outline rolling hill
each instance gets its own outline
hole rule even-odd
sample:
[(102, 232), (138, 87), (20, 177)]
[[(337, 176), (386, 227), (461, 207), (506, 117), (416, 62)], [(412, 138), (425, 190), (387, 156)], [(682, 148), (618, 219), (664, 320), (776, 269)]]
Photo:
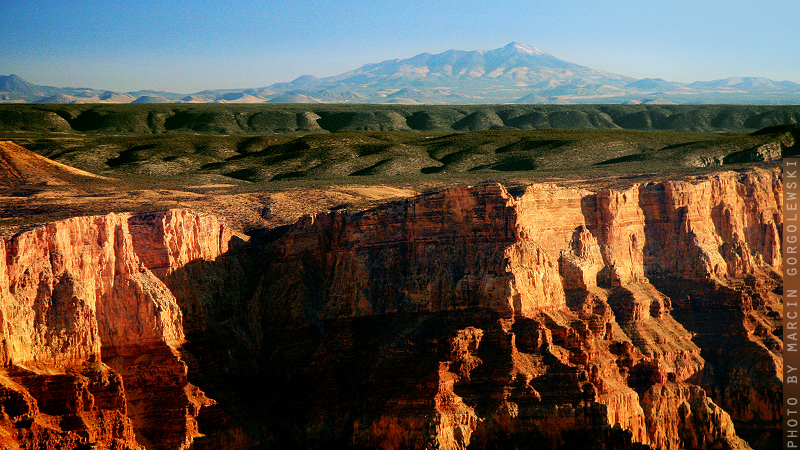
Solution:
[[(658, 100), (638, 105), (540, 105), (529, 104), (499, 105), (380, 105), (346, 104), (252, 104), (231, 102), (226, 104), (163, 104), (153, 103), (114, 105), (106, 104), (0, 104), (0, 133), (13, 134), (61, 133), (78, 134), (172, 134), (177, 133), (247, 135), (270, 134), (290, 134), (297, 135), (343, 131), (414, 131), (455, 132), (501, 129), (531, 130), (536, 129), (620, 129), (695, 132), (748, 132), (771, 126), (800, 122), (800, 105), (680, 105), (660, 104)], [(201, 101), (193, 96), (193, 102)]]
[(0, 141), (0, 186), (9, 187), (20, 187), (26, 185), (64, 185), (99, 180), (104, 178), (82, 170), (74, 168), (42, 156), (38, 154), (9, 141)]

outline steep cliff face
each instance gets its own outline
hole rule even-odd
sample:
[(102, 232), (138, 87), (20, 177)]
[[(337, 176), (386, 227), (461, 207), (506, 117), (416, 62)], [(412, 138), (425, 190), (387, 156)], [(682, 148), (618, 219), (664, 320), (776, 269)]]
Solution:
[[(257, 298), (263, 302), (265, 327), (307, 327), (322, 348), (336, 341), (329, 351), (341, 356), (363, 349), (363, 334), (342, 336), (337, 323), (359, 321), (377, 328), (378, 318), (424, 315), (426, 322), (399, 328), (397, 340), (373, 341), (373, 365), (406, 368), (408, 354), (428, 364), (415, 366), (415, 391), (388, 394), (389, 388), (373, 395), (396, 407), (370, 412), (351, 404), (347, 417), (355, 423), (350, 439), (356, 447), (421, 447), (426, 442), (445, 448), (488, 448), (499, 442), (517, 443), (534, 437), (542, 448), (559, 448), (579, 439), (594, 446), (605, 432), (617, 425), (629, 431), (628, 441), (668, 448), (748, 448), (734, 431), (734, 421), (748, 431), (748, 437), (764, 446), (770, 437), (753, 429), (752, 423), (778, 430), (780, 379), (779, 298), (772, 291), (780, 281), (781, 182), (779, 172), (758, 170), (742, 174), (727, 172), (686, 182), (654, 183), (595, 193), (536, 184), (515, 199), (500, 185), (455, 189), (358, 214), (334, 213), (306, 217), (274, 243)], [(654, 388), (696, 383), (713, 395), (706, 397), (701, 388), (674, 391), (699, 424), (690, 440), (686, 435), (687, 419), (676, 412), (668, 414)], [(372, 383), (407, 382), (394, 374), (379, 382), (373, 369), (332, 364), (318, 378), (367, 377)], [(746, 349), (755, 365), (745, 374), (728, 355)], [(321, 418), (307, 417), (293, 427), (307, 429), (306, 438), (314, 440)], [(350, 403), (345, 394), (326, 393), (320, 403)], [(442, 321), (438, 332), (429, 331), (427, 320)], [(322, 355), (310, 351), (305, 357), (315, 360)], [(720, 303), (728, 305), (725, 313), (718, 314)], [(268, 346), (270, 352), (280, 352), (280, 345)], [(585, 435), (570, 434), (579, 428)]]
[(12, 448), (77, 448), (96, 442), (96, 448), (407, 448), (563, 448), (768, 449), (779, 431), (781, 398), (780, 277), (781, 173), (756, 169), (745, 173), (725, 172), (691, 181), (639, 184), (624, 190), (590, 191), (535, 184), (516, 198), (499, 185), (452, 189), (353, 214), (342, 211), (307, 216), (284, 232), (267, 234), (258, 242), (245, 243), (214, 218), (181, 211), (77, 218), (28, 231), (0, 243), (0, 358), (0, 441)]
[[(668, 449), (691, 448), (749, 448), (747, 444), (736, 435), (733, 425), (727, 413), (707, 397), (705, 392), (697, 386), (680, 383), (666, 383), (654, 385), (643, 396), (643, 402), (648, 420), (648, 429), (652, 430), (651, 443), (654, 448)], [(677, 414), (679, 420), (673, 420)]]
[(269, 266), (264, 297), (279, 298), (290, 304), (291, 322), (296, 325), (329, 318), (365, 316), (403, 311), (430, 312), (475, 307), (487, 307), (501, 312), (508, 318), (513, 317), (513, 305), (504, 262), (508, 248), (514, 244), (513, 201), (500, 185), (478, 190), (458, 189), (365, 212), (356, 216), (340, 213), (305, 216), (272, 249), (280, 263)]
[[(198, 433), (194, 418), (201, 407), (214, 403), (186, 380), (187, 369), (177, 350), (185, 340), (182, 311), (170, 290), (148, 267), (154, 253), (168, 253), (173, 268), (193, 260), (218, 256), (225, 233), (215, 221), (182, 212), (167, 212), (163, 221), (156, 220), (158, 215), (139, 216), (127, 214), (75, 218), (28, 231), (0, 243), (0, 321), (3, 406), (2, 427), (4, 439), (22, 441), (21, 447), (40, 445), (44, 448), (67, 448), (95, 443), (107, 448), (187, 448)], [(148, 222), (151, 253), (137, 254), (135, 246)], [(165, 230), (162, 225), (180, 221), (192, 221), (190, 225)]]

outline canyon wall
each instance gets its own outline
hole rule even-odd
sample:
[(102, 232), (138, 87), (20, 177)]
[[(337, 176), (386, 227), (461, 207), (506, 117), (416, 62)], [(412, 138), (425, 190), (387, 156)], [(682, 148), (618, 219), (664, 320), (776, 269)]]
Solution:
[(24, 232), (2, 242), (0, 272), (1, 442), (12, 448), (181, 448), (559, 448), (770, 449), (780, 437), (781, 377), (781, 267), (782, 187), (780, 171), (754, 169), (596, 192), (536, 184), (515, 198), (500, 184), (455, 188), (355, 213), (341, 211), (305, 216), (293, 226), (258, 235), (246, 243), (213, 217), (178, 211), (77, 218)]
[[(352, 444), (358, 447), (418, 447), (429, 441), (448, 448), (490, 448), (498, 442), (522, 442), (534, 435), (542, 449), (564, 447), (570, 430), (594, 430), (584, 444), (617, 425), (631, 432), (630, 440), (660, 448), (748, 448), (733, 430), (738, 422), (755, 442), (768, 442), (780, 425), (780, 298), (774, 291), (780, 284), (781, 174), (758, 170), (742, 174), (729, 172), (682, 182), (653, 183), (595, 193), (549, 185), (533, 185), (515, 199), (500, 185), (455, 189), (357, 214), (335, 213), (305, 217), (274, 244), (259, 295), (276, 305), (264, 322), (316, 329), (320, 340), (340, 340), (336, 352), (360, 351), (362, 344), (356, 335), (336, 336), (335, 322), (358, 320), (373, 327), (408, 316), (443, 322), (435, 333), (416, 322), (399, 330), (398, 340), (381, 342), (387, 355), (375, 358), (378, 368), (412, 353), (417, 360), (432, 359), (426, 367), (415, 366), (414, 392), (398, 392), (387, 397), (383, 386), (373, 395), (396, 407), (366, 415), (354, 405)], [(684, 415), (666, 414), (657, 392), (670, 392), (692, 417), (706, 417), (689, 438)], [(352, 367), (335, 367), (321, 379), (348, 376), (375, 378)], [(329, 403), (347, 403), (347, 399), (323, 392)], [(400, 374), (386, 374), (397, 383), (409, 384)], [(750, 425), (757, 422), (770, 428), (761, 434)], [(435, 418), (420, 424), (420, 417)]]
[[(187, 380), (187, 368), (178, 351), (185, 340), (183, 314), (173, 294), (155, 274), (179, 265), (189, 258), (213, 258), (227, 250), (226, 230), (214, 219), (178, 211), (170, 212), (145, 215), (118, 214), (75, 218), (27, 231), (0, 243), (0, 333), (1, 338), (0, 361), (4, 369), (0, 389), (3, 409), (0, 418), (0, 442), (16, 442), (19, 448), (96, 448), (188, 448), (198, 433), (195, 417), (200, 408), (214, 403)], [(146, 238), (148, 251), (137, 254), (136, 247)]]

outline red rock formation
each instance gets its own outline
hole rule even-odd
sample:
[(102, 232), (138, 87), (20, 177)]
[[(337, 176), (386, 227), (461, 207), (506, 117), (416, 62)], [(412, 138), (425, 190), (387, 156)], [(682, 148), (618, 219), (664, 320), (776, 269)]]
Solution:
[[(104, 216), (75, 218), (28, 231), (0, 243), (0, 332), (2, 347), (3, 414), (1, 426), (7, 426), (6, 439), (16, 439), (25, 445), (41, 441), (42, 448), (72, 448), (79, 444), (97, 443), (110, 448), (187, 448), (199, 434), (195, 420), (200, 408), (214, 403), (186, 380), (187, 368), (177, 351), (184, 341), (183, 315), (171, 291), (143, 262), (151, 255), (145, 254), (142, 259), (135, 252), (130, 223), (141, 229), (147, 218), (123, 213)], [(171, 269), (200, 258), (213, 258), (226, 249), (219, 244), (226, 235), (199, 216), (177, 211), (165, 214), (195, 225), (163, 229), (163, 222), (151, 223), (151, 239), (161, 238), (161, 248), (169, 248)]]
[[(653, 447), (663, 449), (681, 449), (685, 448), (700, 449), (749, 449), (748, 444), (736, 435), (733, 424), (728, 414), (707, 397), (705, 392), (697, 386), (680, 383), (665, 383), (652, 386), (645, 394), (642, 400), (644, 404)], [(676, 413), (679, 420), (673, 420)]]
[(92, 442), (111, 448), (247, 448), (260, 441), (264, 447), (441, 448), (510, 448), (535, 442), (538, 448), (747, 448), (742, 435), (759, 448), (769, 448), (769, 433), (780, 428), (780, 298), (773, 291), (780, 283), (781, 173), (755, 169), (745, 174), (726, 172), (685, 182), (652, 183), (594, 193), (548, 185), (531, 186), (517, 199), (499, 185), (452, 189), (355, 214), (340, 211), (305, 217), (282, 235), (266, 238), (263, 248), (231, 245), (237, 240), (216, 219), (183, 211), (77, 218), (35, 229), (0, 243), (0, 330), (2, 334), (0, 386), (0, 438), (24, 449), (43, 441), (45, 448), (72, 448)]
[[(734, 422), (762, 421), (779, 428), (775, 412), (781, 403), (774, 390), (781, 377), (780, 364), (764, 365), (746, 381), (720, 365), (708, 366), (694, 338), (700, 331), (695, 314), (714, 314), (715, 296), (703, 295), (709, 302), (693, 309), (683, 300), (678, 304), (652, 284), (679, 295), (681, 282), (733, 292), (727, 301), (751, 318), (743, 321), (759, 328), (760, 339), (779, 341), (773, 332), (780, 324), (767, 316), (778, 299), (768, 297), (781, 270), (778, 228), (782, 225), (780, 173), (756, 170), (743, 174), (727, 172), (686, 182), (655, 183), (595, 193), (544, 185), (532, 186), (516, 200), (499, 185), (451, 190), (351, 216), (340, 212), (306, 217), (273, 245), (273, 256), (259, 294), (274, 323), (292, 327), (317, 327), (325, 340), (327, 322), (400, 313), (431, 313), (446, 317), (452, 312), (485, 309), (496, 315), (497, 323), (443, 331), (441, 337), (458, 343), (466, 333), (469, 351), (428, 353), (439, 362), (419, 375), (423, 380), (438, 374), (438, 385), (417, 393), (431, 396), (426, 408), (402, 395), (387, 400), (415, 410), (413, 415), (397, 412), (355, 416), (357, 446), (420, 447), (425, 442), (452, 448), (480, 448), (519, 436), (537, 436), (546, 448), (565, 446), (571, 429), (601, 430), (618, 424), (631, 432), (631, 441), (660, 444), (665, 439), (655, 427), (673, 427), (683, 419), (676, 414), (653, 421), (653, 396), (644, 396), (653, 386), (692, 380), (710, 388), (714, 399), (731, 408)], [(714, 446), (746, 447), (735, 434), (729, 417), (715, 413), (702, 415), (708, 429), (729, 431), (715, 435)], [(674, 448), (689, 448), (713, 441), (710, 436), (668, 444)], [(722, 314), (712, 322), (732, 330), (737, 319)], [(741, 288), (747, 276), (763, 283), (749, 295)], [(780, 358), (778, 353), (761, 345), (753, 358)], [(723, 370), (724, 387), (711, 382), (710, 371)], [(765, 395), (743, 390), (749, 384), (768, 388)], [(709, 344), (709, 356), (732, 341)], [(692, 332), (670, 314), (675, 307)], [(425, 343), (409, 337), (408, 351)], [(431, 418), (427, 425), (418, 422), (420, 414)], [(733, 402), (733, 392), (749, 401)], [(752, 340), (745, 324), (740, 335)], [(760, 304), (740, 296), (759, 298)]]
[(164, 279), (179, 269), (192, 262), (204, 260), (213, 260), (228, 251), (228, 245), (233, 235), (232, 231), (219, 222), (217, 218), (207, 215), (199, 215), (185, 210), (169, 210), (158, 212), (136, 214), (129, 218), (128, 222), (136, 254), (142, 263), (160, 279)]

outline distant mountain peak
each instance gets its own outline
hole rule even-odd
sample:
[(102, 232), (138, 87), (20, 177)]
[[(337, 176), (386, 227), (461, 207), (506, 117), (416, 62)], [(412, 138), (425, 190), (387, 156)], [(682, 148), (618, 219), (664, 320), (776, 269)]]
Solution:
[(518, 53), (526, 54), (531, 55), (547, 55), (547, 53), (535, 47), (529, 45), (516, 42), (511, 42), (502, 49), (506, 50), (511, 51)]
[(21, 86), (25, 86), (29, 88), (30, 84), (17, 75), (12, 74), (7, 76), (0, 76), (0, 89), (4, 89), (7, 90), (19, 88)]
[(399, 58), (366, 64), (344, 73), (319, 78), (313, 75), (302, 75), (293, 80), (259, 88), (209, 90), (189, 95), (150, 91), (119, 93), (76, 88), (60, 88), (30, 84), (16, 75), (0, 76), (0, 102), (92, 103), (163, 102), (257, 102), (403, 103), (422, 102), (432, 104), (544, 103), (636, 103), (661, 102), (684, 103), (772, 103), (797, 104), (800, 100), (800, 84), (754, 77), (737, 77), (689, 83), (667, 81), (656, 77), (639, 79), (595, 69), (564, 60), (528, 44), (513, 41), (504, 46), (489, 50), (448, 50), (437, 54), (423, 53), (407, 58)]

